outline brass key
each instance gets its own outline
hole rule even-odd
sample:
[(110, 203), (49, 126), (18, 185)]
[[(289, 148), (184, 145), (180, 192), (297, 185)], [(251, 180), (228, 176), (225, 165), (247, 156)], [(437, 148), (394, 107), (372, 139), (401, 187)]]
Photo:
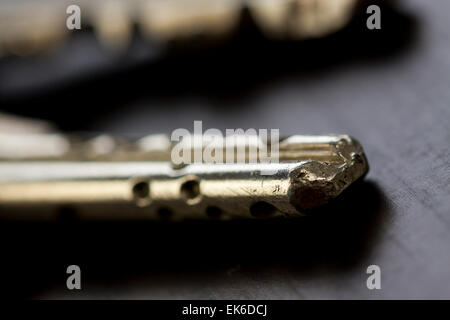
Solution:
[[(304, 215), (310, 209), (324, 204), (336, 197), (351, 184), (365, 175), (368, 170), (368, 164), (362, 148), (356, 140), (346, 135), (303, 136), (295, 135), (279, 141), (279, 163), (250, 163), (243, 161), (232, 163), (194, 163), (178, 166), (172, 165), (170, 156), (173, 146), (167, 137), (159, 135), (146, 137), (133, 143), (105, 136), (96, 137), (88, 142), (53, 134), (30, 135), (33, 141), (28, 143), (27, 153), (16, 146), (0, 149), (0, 205), (3, 218), (56, 218), (62, 208), (68, 208), (83, 219), (157, 219), (212, 218), (221, 219)], [(16, 137), (23, 145), (27, 146), (26, 137)], [(3, 135), (3, 141), (11, 141), (13, 135)]]
[(188, 41), (200, 37), (208, 39), (219, 39), (233, 33), (238, 26), (244, 8), (248, 10), (256, 26), (267, 36), (271, 38), (306, 39), (326, 36), (344, 27), (351, 19), (358, 5), (358, 0), (130, 0), (126, 1), (116, 0), (85, 0), (71, 1), (67, 0), (25, 1), (10, 1), (0, 2), (0, 56), (4, 54), (17, 54), (24, 55), (36, 53), (61, 42), (73, 31), (66, 28), (66, 20), (70, 16), (66, 12), (69, 5), (79, 5), (82, 28), (92, 27), (100, 41), (106, 48), (126, 48), (132, 39), (133, 25), (138, 26), (140, 33), (149, 39), (163, 44), (173, 41)]

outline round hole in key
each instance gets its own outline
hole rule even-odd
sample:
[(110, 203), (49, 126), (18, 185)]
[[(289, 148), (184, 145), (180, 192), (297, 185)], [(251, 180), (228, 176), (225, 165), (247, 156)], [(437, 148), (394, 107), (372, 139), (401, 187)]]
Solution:
[(158, 217), (163, 218), (163, 219), (171, 217), (173, 215), (173, 211), (169, 208), (165, 207), (162, 207), (157, 210)]
[(133, 187), (133, 193), (136, 198), (145, 198), (149, 196), (149, 184), (146, 182), (137, 182)]
[(206, 215), (211, 218), (217, 218), (221, 216), (222, 212), (222, 211), (219, 207), (213, 206), (208, 206), (206, 210)]
[(189, 179), (181, 184), (180, 191), (182, 197), (191, 202), (195, 199), (198, 199), (200, 195), (200, 188), (199, 181), (195, 179)]
[(255, 203), (250, 207), (250, 213), (253, 217), (258, 218), (267, 218), (273, 216), (277, 211), (276, 207), (264, 201), (260, 201)]
[(138, 181), (133, 185), (132, 192), (138, 206), (144, 206), (148, 205), (151, 201), (150, 196), (150, 187), (148, 182), (146, 181)]
[(78, 214), (77, 209), (73, 206), (67, 205), (63, 205), (65, 206), (62, 206), (57, 209), (58, 215), (59, 220), (63, 222), (73, 222), (78, 220)]

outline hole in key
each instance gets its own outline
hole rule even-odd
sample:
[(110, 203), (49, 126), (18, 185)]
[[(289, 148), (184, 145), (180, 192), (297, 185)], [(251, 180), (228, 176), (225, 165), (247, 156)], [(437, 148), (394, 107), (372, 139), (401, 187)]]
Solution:
[(58, 215), (59, 220), (63, 222), (73, 222), (78, 220), (78, 214), (77, 209), (73, 206), (69, 205), (66, 205), (62, 206), (57, 209)]
[(161, 218), (168, 218), (172, 216), (173, 215), (173, 211), (170, 209), (166, 207), (162, 207), (157, 210), (158, 217), (159, 216)]
[(138, 206), (144, 206), (148, 205), (151, 201), (150, 196), (150, 187), (148, 182), (146, 181), (140, 181), (135, 183), (132, 189), (132, 192)]
[(250, 212), (253, 217), (258, 218), (267, 218), (273, 216), (277, 211), (277, 209), (272, 205), (264, 201), (260, 201), (253, 204), (250, 208)]
[(213, 218), (217, 218), (221, 216), (222, 212), (222, 211), (219, 207), (213, 206), (208, 206), (206, 210), (206, 215), (209, 217)]
[(181, 196), (188, 200), (192, 200), (195, 199), (200, 196), (200, 186), (198, 181), (196, 180), (189, 180), (182, 183), (180, 190)]
[(135, 184), (133, 188), (133, 193), (135, 197), (139, 199), (146, 198), (149, 196), (149, 184), (146, 182), (139, 182)]

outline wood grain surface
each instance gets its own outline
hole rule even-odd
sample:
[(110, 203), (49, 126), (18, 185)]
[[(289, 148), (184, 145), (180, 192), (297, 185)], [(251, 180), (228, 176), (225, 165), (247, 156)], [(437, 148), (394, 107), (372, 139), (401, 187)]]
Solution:
[[(363, 16), (344, 31), (328, 38), (300, 44), (266, 42), (252, 36), (237, 39), (230, 45), (201, 53), (187, 54), (110, 77), (94, 88), (82, 85), (53, 97), (37, 100), (43, 107), (49, 100), (55, 108), (36, 110), (18, 108), (28, 101), (8, 105), (7, 110), (54, 120), (62, 129), (106, 131), (133, 136), (153, 132), (168, 132), (179, 127), (192, 129), (194, 120), (203, 120), (203, 126), (209, 128), (279, 128), (283, 134), (345, 133), (356, 137), (365, 148), (371, 168), (366, 180), (348, 190), (337, 200), (308, 218), (293, 221), (189, 222), (174, 225), (165, 223), (62, 224), (57, 227), (39, 224), (3, 224), (2, 242), (11, 244), (5, 252), (4, 275), (8, 284), (20, 294), (42, 298), (248, 299), (335, 299), (450, 298), (450, 26), (448, 22), (449, 0), (405, 0), (383, 11), (382, 31), (365, 30)], [(65, 289), (65, 265), (80, 264), (83, 275), (83, 289), (77, 293)], [(368, 290), (366, 268), (373, 264), (379, 265), (382, 273), (382, 290)], [(86, 111), (94, 105), (97, 111)]]

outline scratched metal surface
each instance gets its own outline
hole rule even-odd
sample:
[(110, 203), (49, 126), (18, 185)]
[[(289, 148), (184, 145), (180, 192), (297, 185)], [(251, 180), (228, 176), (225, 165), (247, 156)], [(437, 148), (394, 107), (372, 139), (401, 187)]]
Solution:
[[(282, 54), (269, 43), (256, 41), (260, 55), (251, 56), (254, 51), (228, 49), (228, 53), (209, 52), (207, 56), (189, 55), (161, 67), (150, 66), (139, 74), (139, 81), (118, 75), (95, 89), (101, 93), (94, 95), (84, 86), (56, 98), (67, 102), (72, 108), (40, 112), (66, 129), (103, 130), (132, 135), (171, 130), (180, 127), (192, 128), (193, 120), (203, 120), (206, 127), (229, 128), (280, 128), (285, 134), (334, 132), (351, 134), (363, 144), (372, 168), (366, 181), (349, 190), (337, 201), (310, 218), (290, 222), (278, 221), (234, 222), (225, 224), (211, 222), (172, 224), (110, 224), (2, 225), (2, 243), (9, 243), (3, 253), (2, 278), (20, 295), (42, 298), (72, 298), (231, 299), (404, 298), (450, 298), (450, 29), (447, 22), (450, 3), (446, 0), (406, 0), (383, 17), (383, 31), (368, 37), (356, 27), (330, 39), (297, 46), (287, 45)], [(81, 265), (84, 288), (77, 293), (65, 290), (65, 266), (73, 263)], [(382, 272), (382, 289), (370, 291), (366, 287), (366, 267), (372, 264), (380, 265)], [(100, 106), (96, 115), (83, 117), (90, 105)], [(19, 109), (23, 114), (36, 115), (37, 111)], [(119, 89), (130, 80), (127, 90)], [(195, 76), (190, 72), (202, 66)], [(127, 104), (126, 113), (120, 108)]]

